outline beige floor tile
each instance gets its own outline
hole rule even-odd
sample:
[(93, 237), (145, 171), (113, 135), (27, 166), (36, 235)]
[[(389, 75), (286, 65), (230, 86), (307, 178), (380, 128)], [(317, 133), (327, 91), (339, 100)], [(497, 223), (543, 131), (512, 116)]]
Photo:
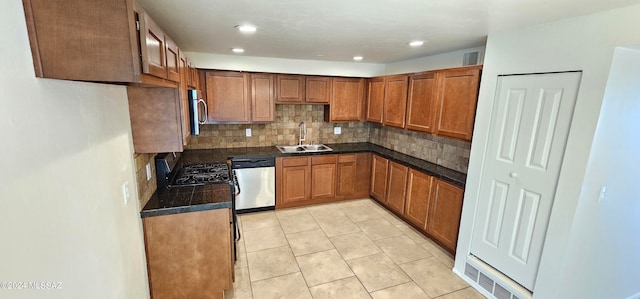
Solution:
[(404, 221), (391, 212), (386, 209), (379, 213), (384, 219), (388, 221), (392, 224), (395, 225), (404, 224)]
[(401, 236), (387, 238), (375, 241), (375, 244), (391, 258), (396, 264), (401, 264), (433, 256), (432, 254), (405, 235)]
[(285, 234), (287, 234), (318, 229), (319, 227), (314, 219), (310, 214), (306, 213), (307, 214), (298, 214), (286, 216), (279, 216), (279, 220), (282, 228)]
[(378, 219), (382, 217), (376, 212), (374, 210), (363, 204), (360, 205), (344, 207), (340, 208), (346, 216), (350, 218), (354, 222), (358, 222), (373, 219)]
[(358, 233), (350, 234), (334, 237), (330, 239), (333, 244), (343, 257), (347, 260), (377, 254), (383, 252), (363, 233), (358, 231)]
[(367, 291), (356, 277), (351, 277), (312, 287), (310, 289), (314, 299), (370, 299), (371, 297)]
[(244, 242), (238, 242), (237, 244), (236, 242), (237, 260), (235, 266), (240, 268), (244, 268), (248, 267), (247, 263), (245, 246)]
[(239, 218), (244, 232), (253, 230), (279, 226), (279, 223), (274, 211), (267, 211), (265, 212), (242, 214), (237, 217)]
[(252, 282), (264, 279), (291, 273), (298, 272), (299, 268), (291, 250), (288, 246), (282, 247), (247, 253), (249, 271)]
[(400, 298), (405, 299), (430, 299), (430, 297), (418, 286), (413, 282), (408, 282), (410, 283), (403, 284), (385, 289), (381, 290), (371, 293), (372, 299), (396, 299)]
[(469, 285), (448, 269), (434, 257), (406, 263), (399, 266), (431, 297), (436, 297), (456, 291), (468, 287)]
[(290, 274), (263, 280), (252, 283), (252, 288), (254, 296), (253, 299), (311, 299), (312, 297), (307, 286), (306, 285), (301, 273), (297, 271), (297, 273)]
[(329, 218), (315, 218), (318, 224), (328, 237), (331, 237), (358, 232), (361, 231), (348, 217), (344, 216), (336, 216)]
[(261, 250), (266, 249), (284, 246), (288, 245), (287, 241), (282, 230), (279, 225), (275, 227), (272, 227), (248, 231), (244, 232), (243, 234), (246, 252), (253, 252)]
[(325, 205), (320, 205), (307, 207), (307, 210), (311, 213), (313, 217), (317, 219), (324, 218), (331, 218), (337, 216), (344, 216), (344, 213), (334, 204), (323, 204)]
[(393, 225), (385, 219), (374, 219), (355, 223), (362, 231), (366, 233), (368, 237), (372, 240), (377, 240), (401, 235), (404, 234)]
[(428, 251), (442, 263), (449, 269), (452, 269), (454, 266), (454, 258), (451, 254), (431, 240), (427, 239), (426, 243), (419, 244)]
[(302, 232), (291, 234), (287, 234), (286, 237), (295, 256), (298, 256), (318, 252), (334, 249), (333, 245), (321, 229), (317, 229), (315, 230)]
[(437, 298), (439, 299), (483, 299), (487, 298), (485, 297), (473, 288), (470, 287), (465, 289), (451, 293), (448, 294), (440, 297)]
[(306, 207), (297, 207), (299, 208), (295, 208), (281, 209), (275, 210), (276, 215), (278, 218), (283, 217), (294, 215), (303, 214), (309, 214), (309, 213)]
[(251, 282), (250, 284), (249, 272), (248, 268), (237, 268), (235, 272), (235, 280), (233, 284), (233, 288), (229, 290), (225, 291), (225, 299), (251, 299), (252, 297)]
[(334, 203), (338, 208), (342, 210), (343, 209), (349, 207), (365, 206), (365, 202), (361, 200), (348, 200), (346, 201), (342, 201)]
[(420, 233), (408, 224), (404, 223), (402, 224), (394, 225), (407, 236), (417, 243), (420, 244), (424, 243), (428, 241), (427, 237)]
[(334, 249), (331, 250), (295, 257), (308, 286), (314, 286), (340, 279), (352, 276), (355, 276), (340, 254)]
[(356, 275), (368, 291), (371, 292), (387, 288), (393, 286), (409, 282), (412, 280), (390, 259), (383, 253), (379, 254), (360, 258), (346, 261)]

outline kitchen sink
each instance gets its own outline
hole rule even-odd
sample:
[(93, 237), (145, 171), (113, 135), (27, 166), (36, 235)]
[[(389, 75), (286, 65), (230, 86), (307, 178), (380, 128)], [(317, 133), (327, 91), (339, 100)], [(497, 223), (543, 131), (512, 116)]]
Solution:
[(332, 151), (334, 150), (325, 145), (321, 144), (313, 144), (311, 145), (301, 145), (281, 146), (277, 146), (275, 147), (283, 153), (306, 153), (323, 152)]

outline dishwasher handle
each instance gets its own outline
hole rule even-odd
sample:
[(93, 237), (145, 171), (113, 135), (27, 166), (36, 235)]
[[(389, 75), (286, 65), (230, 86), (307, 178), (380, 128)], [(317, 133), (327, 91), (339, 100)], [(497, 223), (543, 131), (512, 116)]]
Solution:
[(233, 170), (233, 178), (234, 184), (236, 188), (236, 191), (235, 195), (237, 196), (241, 194), (241, 189), (237, 178), (237, 174), (236, 170)]

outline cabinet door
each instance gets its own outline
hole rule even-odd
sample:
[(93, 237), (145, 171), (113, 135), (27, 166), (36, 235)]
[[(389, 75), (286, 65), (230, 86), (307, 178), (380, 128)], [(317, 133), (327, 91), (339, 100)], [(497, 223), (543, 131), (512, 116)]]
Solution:
[(357, 158), (356, 154), (344, 154), (338, 156), (337, 173), (337, 186), (336, 195), (339, 197), (344, 197), (349, 198), (355, 195), (356, 191), (356, 186), (358, 179), (357, 174), (357, 170), (356, 166)]
[(334, 198), (336, 194), (336, 183), (335, 185), (336, 177), (336, 165), (335, 163), (329, 164), (311, 165), (311, 174), (312, 178), (311, 187), (311, 199), (330, 198)]
[(175, 43), (169, 36), (165, 35), (166, 53), (167, 79), (178, 82), (182, 81), (181, 80), (179, 66), (179, 51), (178, 47)]
[(127, 91), (131, 123), (132, 136), (135, 153), (183, 152), (183, 147), (182, 128), (180, 112), (180, 98), (178, 93), (178, 89), (161, 87), (152, 88), (135, 86), (127, 86)]
[(402, 128), (404, 128), (405, 122), (405, 117), (407, 98), (408, 80), (408, 76), (404, 75), (394, 76), (386, 77), (385, 81), (383, 123), (384, 125)]
[(359, 121), (363, 119), (362, 113), (364, 97), (364, 79), (344, 78), (333, 78), (333, 90), (331, 95), (330, 110), (330, 121)]
[(250, 121), (250, 106), (248, 92), (249, 74), (240, 72), (210, 71), (206, 73), (206, 88), (208, 111), (208, 119), (209, 123), (246, 123)]
[(467, 140), (471, 140), (475, 115), (479, 84), (480, 68), (473, 68), (471, 69), (451, 70), (440, 72), (441, 81), (437, 104), (438, 118), (433, 132), (438, 135), (445, 136)]
[(384, 203), (387, 187), (387, 170), (389, 162), (388, 160), (382, 157), (373, 154), (372, 162), (371, 177), (371, 190), (370, 195), (379, 201)]
[(389, 162), (387, 190), (385, 201), (386, 205), (390, 208), (401, 214), (404, 212), (408, 167), (394, 162)]
[(372, 157), (372, 153), (356, 153), (356, 177), (355, 175), (356, 184), (354, 198), (362, 198), (369, 197), (371, 184)]
[(281, 103), (303, 103), (305, 95), (305, 77), (300, 75), (276, 75), (276, 102)]
[(307, 76), (305, 80), (306, 95), (305, 102), (310, 103), (323, 103), (329, 104), (332, 86), (331, 85), (331, 78), (325, 77)]
[(310, 199), (311, 191), (311, 180), (310, 157), (289, 157), (287, 158), (276, 158), (276, 182), (277, 186), (276, 191), (276, 207), (279, 208), (300, 205), (301, 202), (305, 202)]
[(187, 59), (181, 51), (179, 51), (179, 73), (180, 77), (179, 84), (180, 110), (181, 121), (182, 129), (182, 135), (183, 145), (187, 145), (189, 141), (191, 134), (189, 108), (188, 93), (188, 89), (187, 84), (189, 75), (189, 71)]
[(161, 78), (167, 78), (166, 56), (165, 51), (166, 49), (164, 32), (162, 30), (146, 13), (142, 13), (142, 17), (140, 19), (140, 38), (142, 65), (142, 72), (148, 74)]
[(419, 75), (411, 76), (409, 82), (409, 87), (407, 105), (406, 129), (408, 129), (430, 133), (433, 127), (434, 119), (436, 115), (435, 110), (435, 106), (438, 88), (436, 73), (433, 72)]
[(463, 194), (464, 190), (456, 186), (439, 179), (434, 179), (431, 195), (428, 220), (427, 231), (430, 235), (451, 251), (455, 251), (456, 247), (462, 206)]
[(368, 80), (367, 98), (366, 121), (382, 124), (383, 119), (383, 115), (384, 99), (385, 87), (384, 78), (372, 78)]
[(268, 74), (251, 74), (251, 98), (252, 122), (271, 122), (275, 121), (275, 108), (274, 85), (274, 75)]
[(408, 220), (425, 230), (426, 230), (426, 224), (429, 207), (430, 194), (433, 177), (416, 170), (410, 168), (407, 184), (407, 190), (405, 208), (404, 214)]

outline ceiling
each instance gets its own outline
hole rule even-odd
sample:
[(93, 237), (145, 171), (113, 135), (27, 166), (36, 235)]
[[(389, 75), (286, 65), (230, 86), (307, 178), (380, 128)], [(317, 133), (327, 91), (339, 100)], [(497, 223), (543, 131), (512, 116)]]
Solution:
[[(352, 61), (352, 56), (364, 56), (363, 63), (388, 63), (485, 45), (488, 33), (586, 14), (639, 3), (639, 0), (314, 0), (137, 0), (147, 12), (184, 51), (234, 55), (313, 60), (342, 61)], [(240, 33), (234, 27), (243, 24), (251, 24), (258, 27), (258, 32), (251, 34)], [(409, 47), (407, 43), (413, 40), (425, 40), (425, 45), (415, 48)], [(245, 48), (244, 54), (233, 54), (230, 49), (236, 47)]]

